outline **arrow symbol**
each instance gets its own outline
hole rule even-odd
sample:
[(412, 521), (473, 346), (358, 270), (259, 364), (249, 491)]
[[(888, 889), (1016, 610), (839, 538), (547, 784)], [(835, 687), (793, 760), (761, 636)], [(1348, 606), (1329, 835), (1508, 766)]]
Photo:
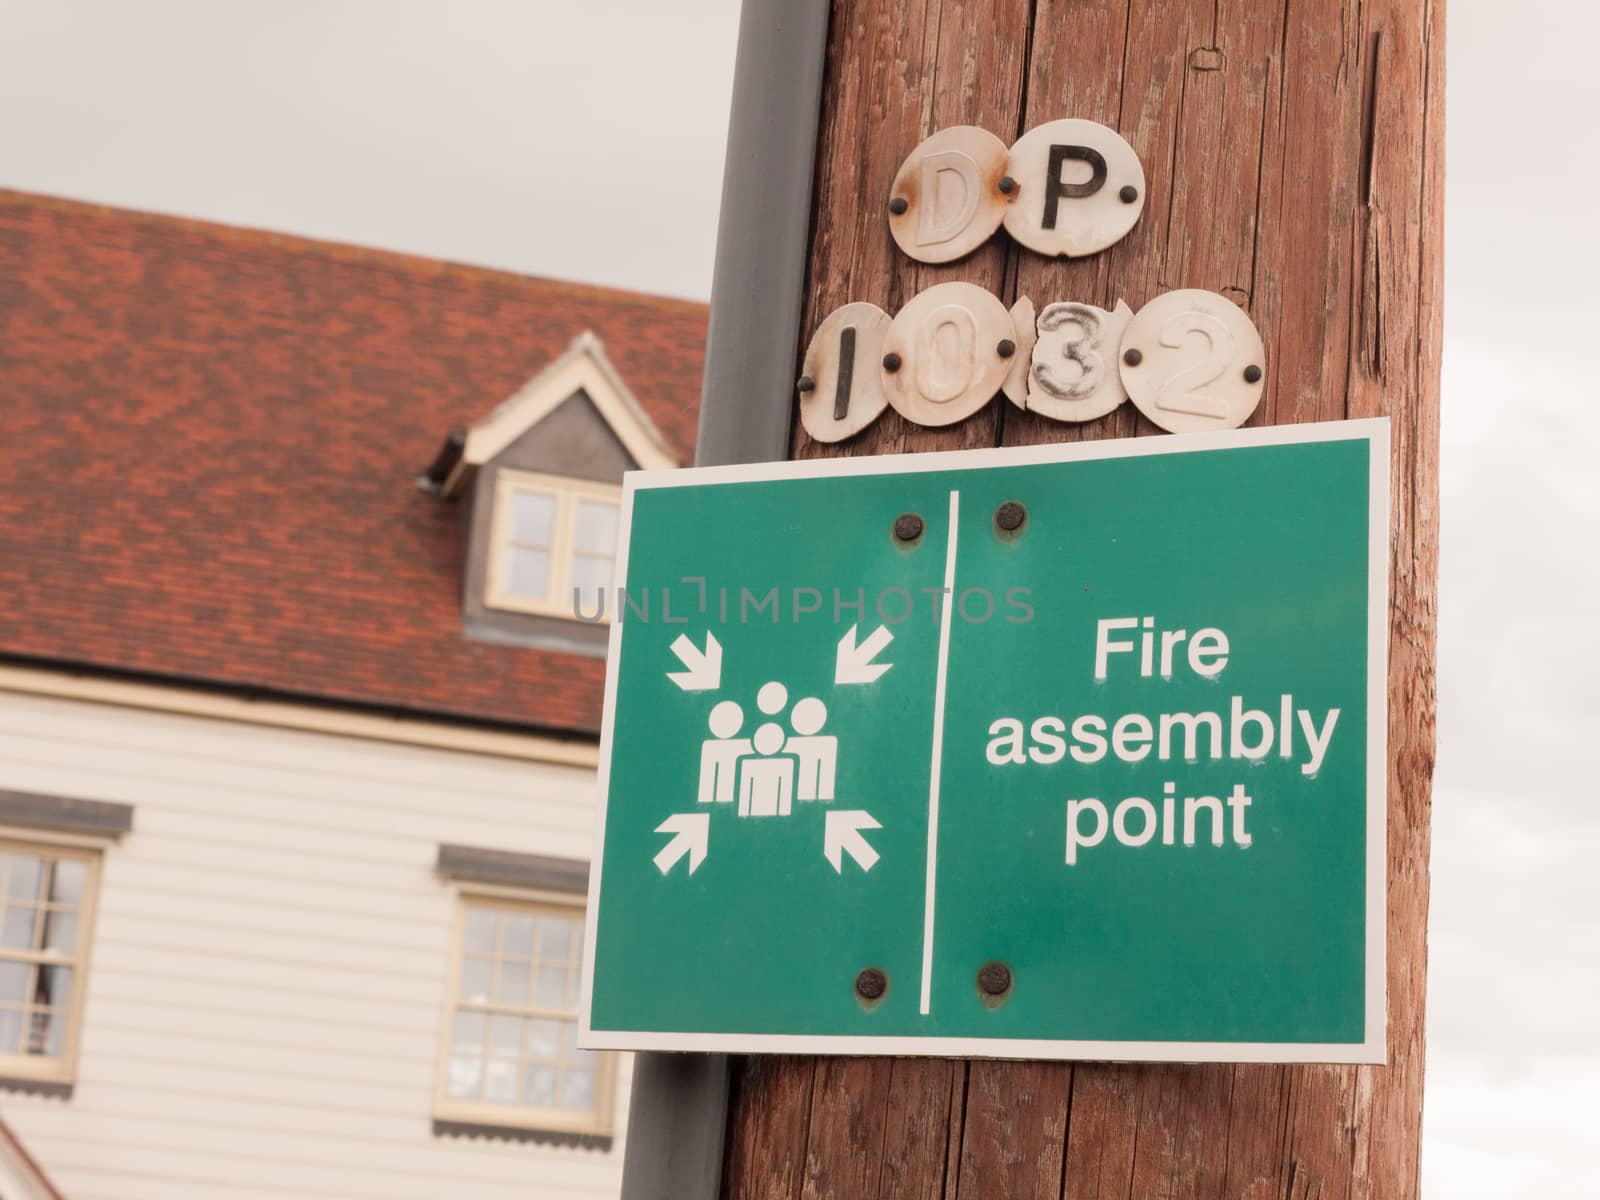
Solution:
[(864, 871), (869, 871), (881, 857), (862, 836), (861, 829), (879, 829), (882, 825), (865, 810), (828, 810), (825, 820), (824, 853), (836, 872), (843, 874), (843, 854), (848, 853)]
[(689, 855), (688, 873), (692, 875), (705, 859), (707, 853), (710, 817), (708, 813), (682, 813), (671, 816), (655, 829), (656, 833), (673, 833), (673, 838), (654, 857), (654, 862), (663, 875), (668, 874), (672, 868), (685, 854)]
[(858, 646), (856, 642), (857, 626), (852, 625), (842, 637), (837, 647), (835, 684), (861, 684), (873, 682), (891, 668), (893, 664), (870, 661), (893, 640), (893, 634), (886, 626), (880, 626)]
[(706, 635), (706, 647), (703, 652), (685, 635), (680, 635), (671, 645), (670, 649), (687, 670), (680, 672), (669, 672), (667, 677), (685, 691), (715, 690), (719, 687), (723, 648), (711, 632)]

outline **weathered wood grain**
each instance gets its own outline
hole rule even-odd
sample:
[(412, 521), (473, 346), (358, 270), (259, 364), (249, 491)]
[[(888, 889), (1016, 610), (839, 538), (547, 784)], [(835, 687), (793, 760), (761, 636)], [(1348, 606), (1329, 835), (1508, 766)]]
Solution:
[[(918, 290), (947, 279), (969, 279), (1002, 296), (1140, 306), (1163, 290), (1195, 286), (1225, 293), (1248, 310), (1268, 345), (1266, 398), (1251, 425), (1385, 415), (1392, 417), (1388, 983), (1389, 1063), (1380, 1067), (1064, 1064), (793, 1059), (747, 1060), (738, 1067), (724, 1191), (728, 1197), (1108, 1198), (1401, 1199), (1417, 1196), (1422, 1084), (1430, 786), (1433, 769), (1443, 121), (1443, 0), (1017, 0), (835, 0), (819, 144), (805, 335), (846, 300), (871, 300), (892, 313)], [(894, 250), (882, 209), (897, 165), (920, 139), (948, 123), (979, 123), (1005, 139), (1059, 116), (1083, 116), (1115, 126), (1140, 154), (1148, 176), (1147, 209), (1131, 235), (1105, 253), (1078, 261), (1043, 260), (997, 237), (973, 256), (941, 267), (916, 264)], [(891, 412), (861, 436), (834, 448), (813, 443), (796, 427), (796, 458), (1154, 434), (1130, 405), (1082, 427), (1045, 421), (998, 402), (951, 430), (915, 430)]]

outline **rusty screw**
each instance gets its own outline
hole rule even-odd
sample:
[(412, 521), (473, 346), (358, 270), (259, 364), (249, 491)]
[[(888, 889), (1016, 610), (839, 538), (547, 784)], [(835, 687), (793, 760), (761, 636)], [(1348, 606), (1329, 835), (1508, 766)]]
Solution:
[(977, 976), (977, 982), (980, 989), (986, 995), (998, 997), (1006, 994), (1011, 988), (1013, 980), (1009, 967), (999, 962), (990, 962), (981, 967)]
[(1253, 384), (1259, 382), (1263, 376), (1262, 368), (1257, 365), (1251, 364), (1244, 369), (1243, 376), (1246, 382)]
[(921, 536), (924, 530), (924, 523), (919, 514), (907, 512), (899, 516), (894, 523), (894, 534), (897, 539), (903, 542), (912, 542)]
[(800, 393), (809, 393), (815, 389), (815, 383), (810, 376), (803, 376), (798, 379), (796, 387)]
[(1123, 360), (1128, 366), (1135, 367), (1139, 365), (1142, 361), (1143, 356), (1141, 351), (1135, 348), (1131, 348), (1126, 350), (1123, 356)]
[(888, 206), (891, 213), (895, 215), (901, 215), (905, 213), (909, 207), (908, 202), (904, 197), (896, 196), (891, 199)]
[(1132, 204), (1137, 200), (1139, 195), (1137, 188), (1131, 185), (1124, 185), (1119, 192), (1119, 197), (1123, 203)]
[(886, 993), (888, 981), (885, 972), (878, 968), (870, 967), (860, 971), (855, 980), (855, 990), (860, 997), (870, 1001), (879, 999)]
[(1004, 194), (1009, 195), (1016, 190), (1016, 182), (1010, 175), (1005, 175), (1000, 178), (997, 185), (1000, 192)]
[(1024, 506), (1017, 502), (1009, 501), (1004, 503), (997, 509), (994, 520), (996, 525), (1003, 531), (1012, 532), (1020, 528), (1026, 520), (1027, 512)]
[(1014, 341), (1010, 339), (1001, 339), (997, 344), (996, 349), (999, 356), (1007, 359), (1013, 356), (1016, 350), (1016, 345)]
[(883, 368), (887, 371), (892, 373), (898, 371), (902, 364), (901, 355), (891, 352), (884, 355), (882, 362)]

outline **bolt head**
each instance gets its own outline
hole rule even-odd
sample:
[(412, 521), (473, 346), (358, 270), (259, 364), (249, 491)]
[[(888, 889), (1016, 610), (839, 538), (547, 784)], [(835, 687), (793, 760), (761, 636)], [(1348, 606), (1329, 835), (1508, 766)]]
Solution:
[(1142, 352), (1136, 348), (1130, 348), (1123, 353), (1123, 360), (1125, 364), (1131, 367), (1137, 367), (1142, 361)]
[(996, 348), (998, 355), (1002, 358), (1010, 358), (1016, 353), (1016, 345), (1014, 341), (1010, 339), (1001, 339), (997, 344)]
[(1119, 197), (1123, 203), (1131, 204), (1137, 201), (1139, 194), (1137, 188), (1131, 185), (1124, 185), (1119, 192)]
[(891, 352), (884, 355), (882, 361), (882, 365), (885, 370), (892, 373), (898, 371), (902, 364), (901, 355)]
[(905, 197), (895, 196), (890, 201), (888, 206), (891, 213), (895, 215), (901, 215), (905, 213), (909, 206), (908, 202)]
[(1016, 182), (1010, 175), (1005, 175), (1000, 178), (997, 185), (1000, 192), (1004, 194), (1009, 195), (1016, 190), (1017, 186)]
[(1011, 970), (1003, 963), (991, 962), (983, 965), (978, 972), (977, 979), (978, 986), (983, 993), (990, 996), (1002, 996), (1011, 989), (1013, 980)]
[(809, 393), (815, 389), (815, 383), (810, 376), (801, 376), (797, 382), (797, 390), (801, 393)]
[(1026, 507), (1017, 502), (1010, 501), (1003, 503), (996, 511), (994, 522), (1001, 530), (1008, 532), (1016, 531), (1025, 523), (1027, 515)]
[(886, 974), (880, 968), (868, 967), (859, 972), (855, 980), (855, 990), (860, 997), (867, 1000), (877, 1000), (885, 994), (888, 982)]
[(912, 542), (921, 536), (924, 530), (924, 522), (920, 515), (913, 513), (906, 513), (899, 516), (894, 523), (894, 534), (897, 539), (903, 542)]
[(1263, 372), (1261, 367), (1252, 363), (1244, 369), (1243, 376), (1246, 382), (1253, 384), (1259, 382), (1263, 376)]

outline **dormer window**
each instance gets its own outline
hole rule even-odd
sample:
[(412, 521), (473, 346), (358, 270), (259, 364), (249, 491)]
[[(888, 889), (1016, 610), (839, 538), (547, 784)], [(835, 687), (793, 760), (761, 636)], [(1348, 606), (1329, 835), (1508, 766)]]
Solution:
[(677, 466), (679, 461), (610, 363), (597, 337), (585, 332), (561, 356), (479, 421), (452, 435), (416, 483), (444, 501), (467, 499), (462, 605), (464, 630), (470, 638), (600, 657), (607, 651), (610, 615), (618, 608), (616, 561), (623, 476), (628, 470), (661, 470)]
[(581, 611), (587, 618), (610, 607), (617, 538), (620, 488), (593, 482), (503, 468), (496, 472), (493, 524), (488, 567), (487, 604), (496, 609), (571, 619)]

